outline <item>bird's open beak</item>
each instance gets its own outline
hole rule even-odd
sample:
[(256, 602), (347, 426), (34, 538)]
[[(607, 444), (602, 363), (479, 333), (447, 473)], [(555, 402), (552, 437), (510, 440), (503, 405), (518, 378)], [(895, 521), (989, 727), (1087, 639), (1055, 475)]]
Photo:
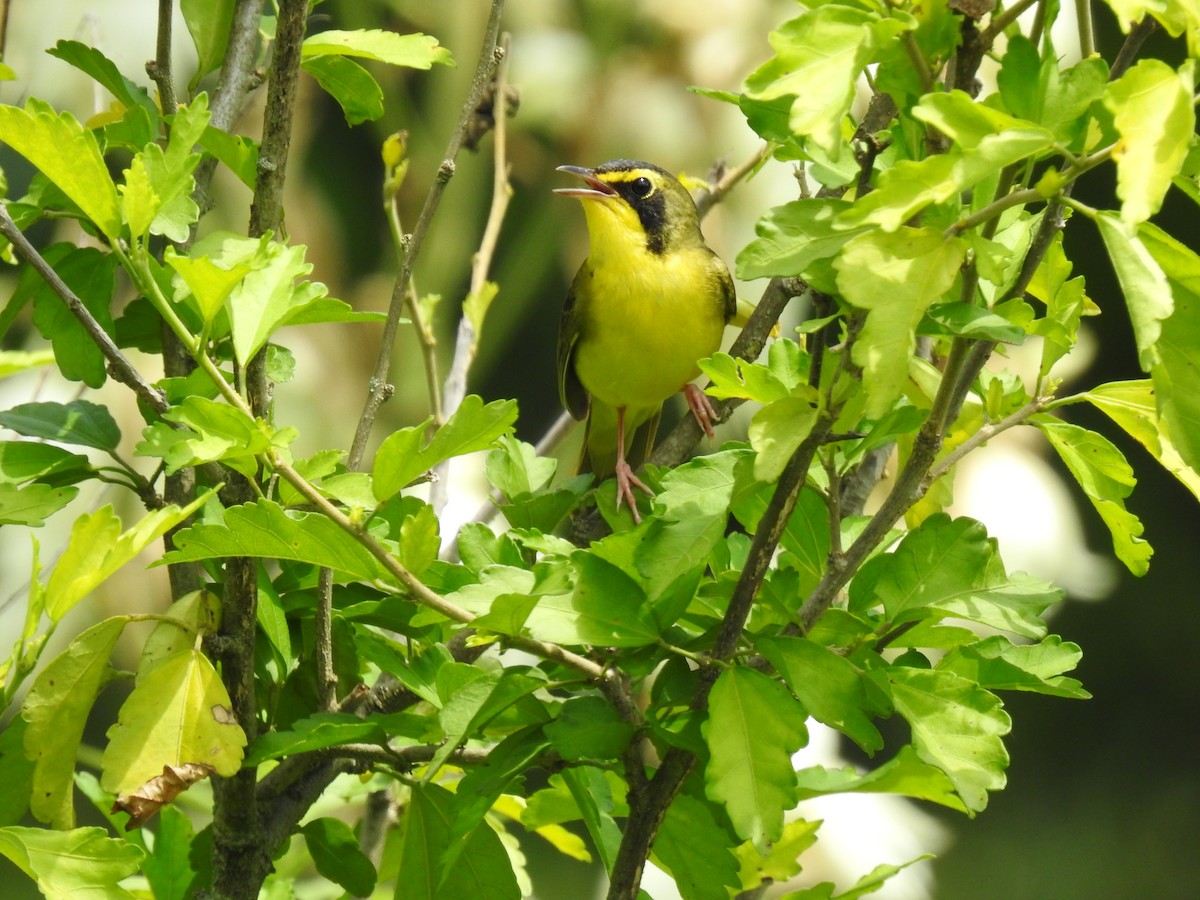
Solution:
[(618, 196), (616, 191), (609, 185), (595, 177), (593, 170), (575, 166), (564, 165), (557, 167), (557, 171), (564, 172), (574, 175), (584, 180), (588, 186), (587, 188), (566, 188), (554, 189), (554, 193), (564, 196), (586, 199), (597, 199), (602, 200)]

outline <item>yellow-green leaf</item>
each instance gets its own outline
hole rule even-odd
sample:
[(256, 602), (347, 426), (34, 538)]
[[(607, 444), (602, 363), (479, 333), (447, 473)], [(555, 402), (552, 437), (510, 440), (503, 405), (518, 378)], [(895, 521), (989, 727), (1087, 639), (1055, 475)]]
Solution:
[(110, 238), (116, 239), (120, 235), (122, 219), (116, 189), (102, 157), (94, 134), (85, 128), (68, 112), (58, 114), (43, 101), (30, 97), (24, 109), (0, 104), (0, 140), (22, 155), (56, 185)]

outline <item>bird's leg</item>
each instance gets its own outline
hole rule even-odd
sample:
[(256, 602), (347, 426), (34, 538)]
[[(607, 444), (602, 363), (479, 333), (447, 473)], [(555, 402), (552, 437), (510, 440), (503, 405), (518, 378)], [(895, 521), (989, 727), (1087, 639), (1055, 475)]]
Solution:
[(709, 438), (714, 437), (713, 423), (719, 416), (708, 396), (698, 387), (692, 383), (687, 383), (683, 389), (688, 405), (697, 422)]
[(618, 452), (617, 459), (614, 469), (617, 482), (617, 509), (619, 510), (623, 501), (628, 502), (631, 514), (636, 524), (640, 525), (641, 521), (632, 489), (636, 487), (652, 495), (653, 491), (636, 477), (625, 456), (625, 408), (620, 406), (617, 410), (617, 434)]

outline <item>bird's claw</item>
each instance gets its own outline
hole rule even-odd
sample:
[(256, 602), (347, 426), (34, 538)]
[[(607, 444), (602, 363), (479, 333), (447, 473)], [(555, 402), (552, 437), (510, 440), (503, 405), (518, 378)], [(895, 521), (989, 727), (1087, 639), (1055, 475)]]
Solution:
[(718, 414), (709, 397), (695, 384), (688, 383), (683, 390), (689, 407), (697, 422), (709, 438), (714, 438), (713, 424), (718, 418)]
[(627, 502), (635, 524), (641, 524), (641, 519), (637, 507), (633, 491), (635, 487), (643, 491), (648, 495), (653, 495), (653, 490), (637, 478), (629, 464), (623, 459), (619, 459), (615, 467), (615, 475), (617, 482), (617, 510), (621, 509), (622, 501)]

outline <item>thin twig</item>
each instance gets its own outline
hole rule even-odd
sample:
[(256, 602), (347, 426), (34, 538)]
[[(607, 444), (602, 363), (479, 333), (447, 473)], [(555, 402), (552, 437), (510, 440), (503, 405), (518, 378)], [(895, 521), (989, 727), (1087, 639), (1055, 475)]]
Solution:
[(1075, 0), (1075, 10), (1077, 22), (1081, 57), (1087, 59), (1095, 54), (1094, 32), (1090, 0)]
[[(488, 288), (487, 278), (512, 193), (509, 177), (510, 167), (507, 157), (507, 63), (509, 36), (504, 34), (497, 47), (498, 60), (492, 85), (494, 101), (493, 158), (493, 185), (491, 206), (479, 247), (473, 257), (468, 299), (478, 304)], [(452, 362), (444, 384), (442, 416), (447, 420), (459, 408), (466, 394), (469, 372), (476, 355), (479, 337), (474, 319), (464, 304), (463, 312), (459, 319)], [(436, 513), (440, 514), (447, 500), (449, 460), (435, 470), (439, 477), (431, 484), (430, 503)]]
[(4, 203), (0, 202), (0, 233), (9, 240), (17, 254), (29, 264), (63, 302), (100, 350), (107, 362), (108, 373), (117, 381), (130, 387), (142, 401), (159, 414), (167, 411), (170, 407), (164, 395), (143, 378), (79, 298), (33, 246), (13, 221)]
[(455, 172), (455, 161), (472, 118), (487, 90), (497, 63), (497, 43), (504, 0), (493, 0), (473, 81), (456, 126), (412, 232), (406, 240), (404, 260), (394, 284), (383, 334), (367, 400), (359, 420), (347, 460), (347, 467), (352, 470), (359, 469), (380, 406), (391, 392), (388, 378), (393, 350), (410, 279), (431, 221), (439, 206), (446, 185)]
[(1130, 32), (1119, 51), (1110, 69), (1109, 80), (1115, 80), (1125, 73), (1133, 63), (1147, 38), (1159, 27), (1159, 22), (1147, 14)]
[(925, 478), (927, 484), (931, 484), (948, 473), (959, 461), (969, 453), (1001, 433), (1024, 423), (1031, 417), (1044, 409), (1051, 400), (1051, 397), (1036, 397), (1020, 408), (997, 422), (986, 424), (980, 428), (956, 447), (939, 462), (930, 468)]
[(739, 183), (754, 171), (770, 156), (774, 149), (771, 144), (765, 143), (738, 166), (727, 171), (718, 181), (699, 192), (694, 198), (699, 215), (701, 219)]

